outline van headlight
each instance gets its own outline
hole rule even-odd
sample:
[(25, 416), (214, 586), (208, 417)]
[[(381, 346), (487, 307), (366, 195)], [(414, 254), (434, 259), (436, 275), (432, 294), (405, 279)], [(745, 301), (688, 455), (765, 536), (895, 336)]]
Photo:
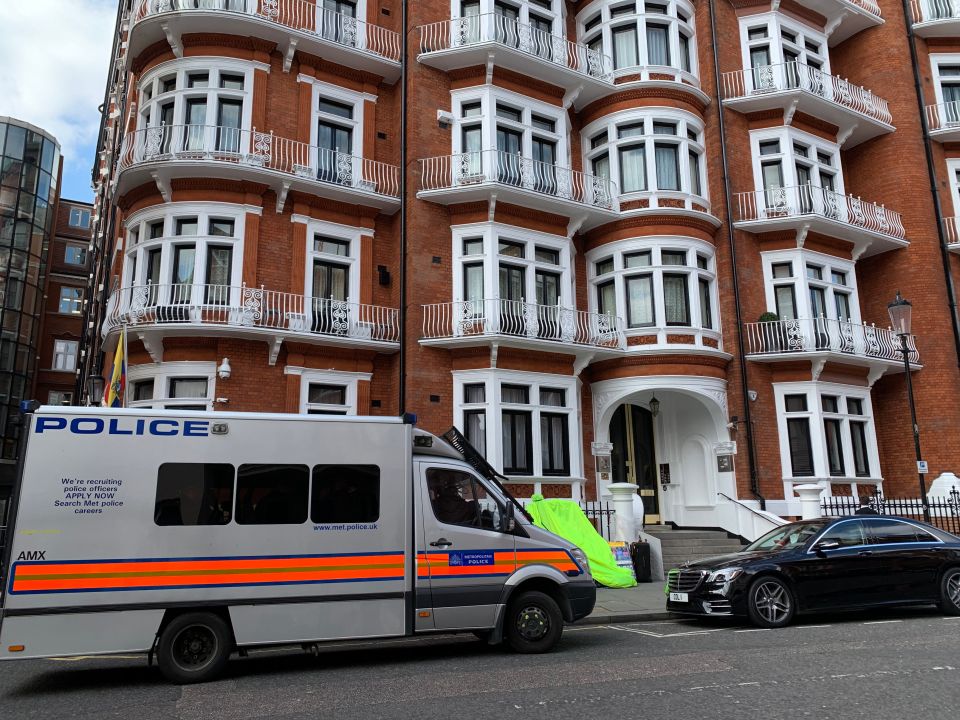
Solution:
[(735, 579), (742, 574), (743, 569), (739, 567), (728, 567), (713, 571), (708, 575), (707, 582), (710, 583), (728, 583)]
[(582, 567), (586, 574), (591, 574), (589, 562), (584, 552), (578, 548), (571, 548), (570, 553), (576, 562)]

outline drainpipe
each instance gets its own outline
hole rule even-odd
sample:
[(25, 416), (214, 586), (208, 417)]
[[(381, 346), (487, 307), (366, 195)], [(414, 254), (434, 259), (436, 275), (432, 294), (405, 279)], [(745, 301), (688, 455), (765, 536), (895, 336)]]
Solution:
[(407, 107), (408, 89), (408, 1), (403, 0), (401, 11), (402, 38), (401, 49), (401, 118), (400, 131), (401, 165), (400, 188), (401, 199), (400, 218), (400, 269), (399, 273), (400, 291), (399, 310), (400, 314), (399, 333), (400, 347), (398, 364), (399, 380), (398, 384), (399, 402), (399, 416), (406, 414), (406, 372), (407, 272), (407, 135), (408, 111)]
[(913, 70), (915, 90), (922, 127), (927, 169), (932, 197), (934, 202), (942, 265), (947, 290), (957, 363), (960, 367), (960, 318), (958, 312), (954, 282), (950, 266), (950, 259), (946, 236), (943, 227), (943, 212), (937, 185), (937, 176), (922, 93), (920, 69), (916, 50), (915, 37), (913, 32), (908, 0), (902, 0), (902, 4)]
[(733, 289), (736, 313), (738, 361), (739, 362), (747, 443), (751, 493), (759, 500), (761, 509), (766, 510), (766, 500), (760, 492), (750, 406), (748, 376), (748, 365), (745, 354), (743, 335), (743, 326), (738, 277), (738, 266), (732, 216), (732, 195), (730, 187), (728, 162), (723, 108), (715, 16), (715, 0), (709, 0), (709, 7), (713, 61), (715, 78), (717, 113), (719, 124), (724, 192), (726, 207), (726, 223), (731, 257)]

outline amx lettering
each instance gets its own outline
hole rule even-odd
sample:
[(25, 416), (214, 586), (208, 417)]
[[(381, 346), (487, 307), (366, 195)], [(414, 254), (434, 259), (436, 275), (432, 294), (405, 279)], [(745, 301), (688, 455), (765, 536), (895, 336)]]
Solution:
[(37, 416), (36, 433), (41, 434), (46, 432), (65, 431), (79, 435), (107, 435), (207, 437), (210, 433), (210, 421), (188, 420), (182, 421), (166, 419), (154, 419), (112, 418), (108, 420), (101, 418), (81, 417), (69, 419), (65, 417)]

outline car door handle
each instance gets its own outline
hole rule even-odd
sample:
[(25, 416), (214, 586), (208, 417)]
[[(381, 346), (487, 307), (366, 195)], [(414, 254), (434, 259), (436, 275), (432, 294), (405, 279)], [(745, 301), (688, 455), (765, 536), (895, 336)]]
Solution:
[(430, 546), (435, 547), (447, 547), (452, 546), (452, 542), (444, 538), (439, 539), (430, 543)]
[(857, 554), (860, 556), (871, 556), (874, 554), (873, 551), (865, 550), (867, 551), (861, 551)]

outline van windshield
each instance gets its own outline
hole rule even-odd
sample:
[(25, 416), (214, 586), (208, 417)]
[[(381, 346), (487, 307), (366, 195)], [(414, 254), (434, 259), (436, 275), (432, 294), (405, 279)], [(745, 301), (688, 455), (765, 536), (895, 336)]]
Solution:
[(745, 548), (744, 552), (757, 551), (779, 551), (792, 549), (802, 546), (825, 526), (825, 522), (821, 521), (793, 523), (777, 528), (761, 537)]

